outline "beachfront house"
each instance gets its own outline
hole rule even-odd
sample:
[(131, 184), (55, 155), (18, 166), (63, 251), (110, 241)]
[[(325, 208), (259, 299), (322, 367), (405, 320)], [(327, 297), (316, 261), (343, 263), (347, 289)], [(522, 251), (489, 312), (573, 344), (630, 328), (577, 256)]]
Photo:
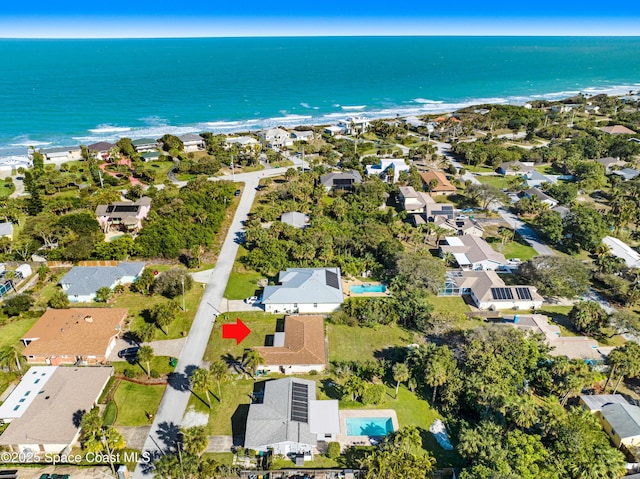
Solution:
[[(44, 159), (44, 163), (60, 164), (65, 162), (81, 160), (82, 156), (80, 146), (76, 147), (59, 147), (47, 148), (39, 150)], [(31, 159), (33, 150), (31, 150), (30, 155)]]
[(475, 307), (482, 310), (529, 310), (540, 309), (544, 299), (537, 293), (536, 287), (525, 285), (507, 286), (495, 271), (451, 271), (447, 273), (444, 288), (438, 293), (443, 296), (468, 296)]
[(26, 346), (22, 353), (26, 358), (29, 364), (46, 364), (50, 365), (69, 364), (98, 364), (106, 362), (116, 345), (116, 341), (121, 333), (128, 312), (127, 308), (69, 308), (67, 309), (48, 309), (29, 331), (25, 333), (21, 339)]
[(15, 453), (25, 454), (46, 453), (56, 454), (67, 453), (73, 448), (79, 446), (80, 432), (80, 421), (83, 415), (97, 405), (100, 396), (113, 374), (113, 367), (57, 367), (52, 370), (41, 368), (31, 368), (24, 376), (14, 391), (3, 405), (7, 404), (20, 412), (20, 416), (12, 418), (6, 429), (0, 436), (0, 445)]
[(10, 154), (7, 156), (0, 157), (0, 178), (11, 176), (16, 174), (18, 169), (21, 168), (27, 169), (32, 167), (32, 157), (30, 157), (26, 148), (25, 147), (23, 155), (21, 152), (16, 151), (16, 154)]
[(144, 270), (145, 262), (126, 262), (122, 261), (115, 266), (75, 266), (68, 272), (63, 277), (60, 281), (61, 288), (67, 295), (70, 302), (90, 302), (94, 300), (98, 290), (103, 287), (108, 287), (112, 290), (118, 285), (130, 284), (136, 281)]
[(338, 400), (316, 400), (316, 382), (294, 378), (286, 378), (265, 382), (262, 394), (249, 407), (246, 423), (244, 447), (264, 452), (270, 451), (274, 454), (286, 456), (296, 459), (312, 460), (313, 456), (313, 449), (318, 445), (318, 441), (333, 441), (340, 432)]
[(139, 138), (141, 139), (136, 139), (131, 142), (136, 152), (140, 153), (144, 153), (156, 151), (159, 147), (158, 141), (156, 139), (146, 138)]
[(97, 220), (104, 232), (107, 233), (111, 230), (117, 230), (129, 233), (139, 232), (142, 227), (142, 223), (149, 213), (151, 204), (151, 199), (147, 197), (142, 197), (134, 202), (128, 201), (97, 205), (95, 212)]
[(408, 172), (410, 168), (408, 164), (403, 159), (381, 158), (379, 164), (366, 166), (366, 171), (367, 175), (375, 175), (380, 177), (384, 180), (396, 183), (398, 180), (400, 172), (404, 171)]
[(362, 178), (359, 172), (355, 170), (347, 170), (349, 171), (335, 172), (331, 172), (321, 176), (319, 181), (324, 186), (327, 191), (336, 190), (340, 190), (352, 192), (355, 191), (356, 185), (362, 184)]
[(254, 148), (259, 145), (259, 141), (254, 138), (250, 136), (239, 136), (237, 137), (227, 137), (225, 140), (225, 148), (229, 148), (234, 145), (245, 149), (249, 149)]
[(324, 128), (323, 133), (329, 136), (337, 136), (342, 134), (346, 132), (345, 131), (342, 127), (335, 125), (329, 125)]
[(457, 190), (457, 189), (447, 178), (444, 173), (436, 170), (429, 170), (424, 172), (419, 173), (424, 186), (431, 196), (437, 196), (454, 194)]
[(329, 313), (337, 310), (344, 300), (340, 270), (339, 268), (289, 268), (279, 273), (277, 285), (267, 286), (264, 289), (262, 300), (266, 312), (275, 313), (289, 312), (294, 313)]
[(111, 154), (111, 151), (116, 145), (113, 143), (101, 141), (96, 143), (90, 144), (86, 147), (90, 154), (96, 159), (105, 161), (108, 160)]
[(201, 151), (205, 149), (205, 139), (198, 135), (192, 133), (188, 133), (183, 135), (179, 136), (179, 138), (183, 143), (184, 148), (182, 149), (187, 153), (192, 152)]
[(274, 128), (265, 130), (259, 133), (261, 140), (265, 143), (268, 148), (275, 148), (279, 149), (293, 145), (293, 141), (291, 137), (289, 132), (281, 128)]
[(255, 348), (260, 354), (264, 361), (260, 366), (260, 370), (266, 370), (273, 373), (292, 374), (308, 373), (312, 371), (321, 372), (327, 367), (327, 344), (324, 332), (324, 316), (310, 315), (292, 315), (285, 318), (283, 323), (279, 322), (273, 337), (271, 346), (257, 347)]
[(496, 251), (482, 238), (476, 235), (465, 235), (461, 236), (446, 236), (444, 242), (439, 248), (441, 257), (448, 253), (452, 254), (460, 268), (464, 270), (480, 271), (482, 270), (493, 271), (504, 268), (508, 263), (504, 255)]

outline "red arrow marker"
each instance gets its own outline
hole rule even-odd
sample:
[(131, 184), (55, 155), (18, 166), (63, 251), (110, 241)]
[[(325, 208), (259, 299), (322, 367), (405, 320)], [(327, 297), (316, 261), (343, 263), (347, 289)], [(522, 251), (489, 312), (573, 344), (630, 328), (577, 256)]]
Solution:
[(235, 339), (238, 346), (241, 343), (251, 331), (239, 318), (236, 318), (236, 324), (230, 323), (222, 325), (222, 339)]

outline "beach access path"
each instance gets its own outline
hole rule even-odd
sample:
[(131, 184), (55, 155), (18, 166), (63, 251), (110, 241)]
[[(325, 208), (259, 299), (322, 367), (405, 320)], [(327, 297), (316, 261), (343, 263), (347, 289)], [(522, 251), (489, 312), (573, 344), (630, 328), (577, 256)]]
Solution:
[[(220, 311), (224, 293), (236, 256), (239, 245), (243, 240), (244, 226), (256, 195), (256, 189), (261, 178), (283, 175), (288, 168), (281, 168), (212, 178), (212, 180), (232, 180), (245, 183), (245, 187), (230, 227), (215, 265), (206, 283), (205, 291), (174, 372), (171, 377), (160, 404), (148, 436), (145, 441), (143, 451), (154, 458), (168, 451), (176, 451), (179, 430), (191, 394), (190, 377), (194, 370), (200, 367), (215, 320)], [(139, 461), (133, 474), (133, 479), (144, 479), (153, 476), (151, 464)], [(175, 182), (179, 186), (184, 186), (187, 182)]]

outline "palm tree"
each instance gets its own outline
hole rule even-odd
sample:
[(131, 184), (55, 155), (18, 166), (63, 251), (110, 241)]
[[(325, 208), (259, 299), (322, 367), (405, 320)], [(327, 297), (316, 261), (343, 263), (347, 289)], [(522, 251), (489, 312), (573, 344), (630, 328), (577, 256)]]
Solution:
[(225, 380), (228, 376), (228, 368), (226, 364), (221, 360), (216, 360), (210, 364), (209, 371), (212, 377), (212, 379), (216, 381), (218, 390), (218, 397), (220, 402), (222, 401), (220, 383)]
[(209, 393), (209, 391), (212, 386), (213, 380), (212, 376), (208, 370), (200, 368), (197, 368), (193, 373), (191, 377), (192, 388), (196, 390), (204, 391), (206, 396), (209, 408), (211, 408), (211, 403)]
[(138, 363), (142, 362), (146, 364), (146, 372), (148, 378), (150, 375), (150, 363), (154, 357), (154, 352), (153, 347), (146, 345), (140, 347), (138, 351), (137, 359)]
[(255, 375), (258, 367), (265, 362), (259, 352), (253, 349), (250, 349), (245, 352), (243, 360), (243, 367), (251, 372), (252, 378), (255, 379)]
[(401, 382), (404, 382), (408, 380), (410, 376), (408, 367), (406, 363), (396, 363), (393, 367), (393, 377), (396, 382), (395, 397), (397, 400), (398, 394), (399, 386)]
[(16, 347), (8, 345), (0, 348), (0, 368), (7, 369), (11, 372), (21, 370), (20, 355)]
[(208, 442), (208, 437), (204, 426), (194, 426), (196, 427), (185, 428), (181, 428), (181, 437), (182, 447), (185, 452), (195, 455), (200, 455), (206, 449)]

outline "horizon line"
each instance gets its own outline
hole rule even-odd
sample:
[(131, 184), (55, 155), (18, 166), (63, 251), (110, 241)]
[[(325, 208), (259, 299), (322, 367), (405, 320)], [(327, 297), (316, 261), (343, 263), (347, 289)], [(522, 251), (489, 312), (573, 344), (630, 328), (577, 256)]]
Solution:
[(307, 35), (301, 34), (288, 34), (270, 35), (266, 34), (244, 35), (174, 35), (160, 36), (156, 35), (124, 36), (104, 36), (100, 35), (92, 36), (0, 36), (0, 40), (126, 40), (159, 39), (219, 39), (226, 38), (231, 39), (254, 38), (375, 38), (379, 37), (398, 38), (435, 38), (439, 37), (456, 38), (523, 38), (527, 37), (546, 38), (640, 38), (640, 34), (582, 34), (578, 33), (558, 34), (539, 33), (507, 34), (482, 33), (468, 34), (445, 33), (431, 34), (400, 34), (396, 33), (364, 34), (316, 34)]

